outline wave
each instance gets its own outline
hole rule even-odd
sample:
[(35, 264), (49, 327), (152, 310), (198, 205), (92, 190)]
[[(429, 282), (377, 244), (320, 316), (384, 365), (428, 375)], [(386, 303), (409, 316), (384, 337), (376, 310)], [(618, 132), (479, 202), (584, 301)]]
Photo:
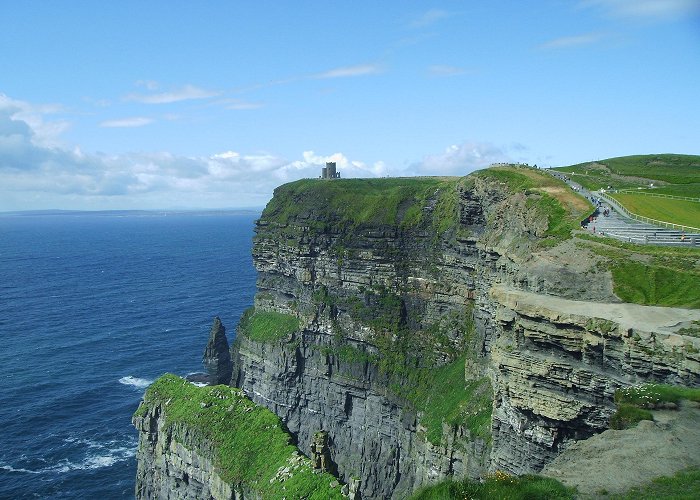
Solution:
[(2, 464), (4, 465), (0, 465), (0, 469), (5, 470), (11, 472), (17, 472), (24, 473), (37, 474), (41, 473), (41, 471), (37, 471), (21, 468), (17, 468), (13, 467), (10, 465), (6, 465)]
[(44, 470), (48, 472), (54, 472), (63, 473), (78, 470), (89, 470), (112, 466), (117, 463), (128, 459), (136, 455), (136, 451), (134, 448), (121, 447), (117, 448), (102, 450), (102, 453), (86, 456), (85, 459), (79, 462), (72, 462), (66, 459), (61, 460), (58, 464)]
[(0, 470), (5, 470), (9, 472), (13, 472), (31, 474), (54, 473), (64, 473), (77, 470), (89, 470), (109, 467), (115, 464), (129, 459), (136, 455), (136, 444), (125, 446), (112, 441), (105, 443), (96, 443), (89, 440), (69, 439), (65, 442), (82, 444), (87, 446), (89, 450), (95, 450), (95, 453), (87, 453), (85, 457), (80, 461), (72, 461), (66, 458), (63, 458), (53, 465), (46, 467), (34, 470), (21, 467), (17, 467), (7, 464), (0, 464)]
[(119, 379), (119, 383), (126, 385), (130, 385), (142, 389), (147, 387), (154, 382), (152, 381), (154, 380), (141, 378), (131, 376), (126, 376)]

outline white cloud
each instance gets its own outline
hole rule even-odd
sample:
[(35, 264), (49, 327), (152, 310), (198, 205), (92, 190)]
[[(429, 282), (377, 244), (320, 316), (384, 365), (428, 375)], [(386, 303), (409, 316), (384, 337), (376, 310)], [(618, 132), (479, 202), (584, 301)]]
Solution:
[(11, 119), (23, 122), (33, 131), (31, 138), (31, 143), (50, 147), (60, 144), (59, 137), (62, 133), (70, 127), (70, 122), (62, 120), (47, 121), (43, 118), (47, 115), (52, 115), (64, 111), (63, 106), (56, 104), (34, 104), (14, 99), (0, 93), (0, 110)]
[(160, 86), (158, 82), (151, 80), (139, 80), (135, 82), (135, 85), (140, 87), (144, 87), (149, 90), (153, 91), (158, 89)]
[(123, 98), (127, 101), (132, 101), (149, 104), (165, 104), (188, 100), (201, 99), (205, 99), (215, 97), (221, 94), (222, 92), (203, 89), (197, 87), (189, 84), (179, 89), (167, 92), (146, 94), (132, 93)]
[(544, 49), (556, 49), (573, 47), (593, 44), (598, 42), (604, 38), (605, 34), (597, 32), (595, 33), (591, 33), (579, 35), (562, 37), (550, 40), (540, 45), (539, 48)]
[(411, 166), (408, 173), (416, 175), (452, 175), (463, 176), (473, 171), (487, 167), (494, 163), (505, 162), (511, 160), (506, 152), (493, 144), (481, 142), (466, 142), (461, 144), (448, 146), (441, 154), (425, 156), (422, 161)]
[(419, 28), (431, 25), (445, 18), (449, 17), (449, 12), (439, 9), (430, 9), (414, 19), (409, 23), (409, 26), (415, 28)]
[(700, 14), (700, 0), (582, 0), (579, 5), (585, 8), (598, 8), (608, 15), (616, 17), (631, 18), (644, 18), (656, 20), (661, 19), (672, 19), (695, 14)]
[(373, 64), (363, 64), (365, 65), (360, 65), (341, 67), (333, 69), (314, 75), (313, 78), (322, 79), (351, 77), (368, 75), (380, 73), (382, 69), (379, 65)]
[(13, 210), (55, 208), (88, 209), (131, 208), (204, 208), (258, 206), (264, 205), (278, 184), (306, 177), (317, 178), (325, 161), (336, 161), (343, 177), (370, 177), (387, 175), (387, 168), (381, 161), (371, 164), (349, 159), (341, 153), (324, 156), (306, 150), (297, 160), (290, 160), (270, 153), (250, 154), (228, 151), (206, 157), (186, 157), (165, 153), (136, 153), (116, 155), (88, 154), (77, 148), (70, 150), (61, 146), (48, 146), (36, 140), (38, 132), (26, 121), (17, 117), (17, 106), (9, 99), (0, 99), (0, 210)]
[(128, 128), (141, 127), (153, 123), (154, 120), (152, 118), (142, 117), (130, 117), (121, 119), (107, 120), (100, 123), (100, 127), (113, 128)]
[(218, 105), (222, 106), (226, 109), (231, 110), (247, 110), (258, 109), (264, 107), (264, 104), (257, 102), (252, 102), (240, 99), (234, 98), (226, 98), (215, 101), (211, 105)]

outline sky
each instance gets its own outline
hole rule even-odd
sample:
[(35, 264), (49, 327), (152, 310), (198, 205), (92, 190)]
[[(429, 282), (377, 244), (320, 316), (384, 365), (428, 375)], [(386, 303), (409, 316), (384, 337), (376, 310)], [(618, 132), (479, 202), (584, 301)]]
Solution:
[(47, 209), (190, 209), (263, 207), (277, 185), (304, 177), (317, 177), (325, 161), (336, 161), (343, 178), (419, 175), (463, 175), (496, 162), (521, 162), (549, 167), (633, 154), (669, 153), (700, 154), (700, 0), (356, 1), (184, 1), (0, 0), (0, 211)]

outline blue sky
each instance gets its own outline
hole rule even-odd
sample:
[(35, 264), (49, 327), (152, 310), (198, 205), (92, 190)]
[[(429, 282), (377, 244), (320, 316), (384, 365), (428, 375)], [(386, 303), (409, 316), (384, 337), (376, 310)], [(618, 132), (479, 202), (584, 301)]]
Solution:
[(2, 25), (0, 39), (0, 210), (59, 209), (125, 209), (263, 207), (276, 185), (299, 178), (317, 176), (324, 161), (335, 160), (344, 176), (463, 175), (497, 161), (520, 161), (543, 166), (558, 166), (614, 156), (669, 152), (700, 155), (700, 0), (675, 0), (391, 1), (200, 1), (5, 1), (0, 6)]

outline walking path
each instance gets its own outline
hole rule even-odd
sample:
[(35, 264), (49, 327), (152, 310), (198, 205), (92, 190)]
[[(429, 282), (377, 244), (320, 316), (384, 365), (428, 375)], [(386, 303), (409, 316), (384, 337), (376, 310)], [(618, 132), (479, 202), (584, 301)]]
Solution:
[[(640, 244), (650, 244), (670, 246), (700, 247), (700, 234), (665, 228), (642, 222), (629, 218), (623, 213), (617, 211), (617, 207), (609, 204), (563, 174), (549, 170), (550, 174), (564, 181), (574, 190), (591, 201), (594, 205), (598, 205), (597, 211), (593, 214), (594, 220), (583, 224), (582, 227), (596, 234), (615, 238), (622, 241)], [(603, 216), (604, 211), (610, 214), (607, 216)]]

